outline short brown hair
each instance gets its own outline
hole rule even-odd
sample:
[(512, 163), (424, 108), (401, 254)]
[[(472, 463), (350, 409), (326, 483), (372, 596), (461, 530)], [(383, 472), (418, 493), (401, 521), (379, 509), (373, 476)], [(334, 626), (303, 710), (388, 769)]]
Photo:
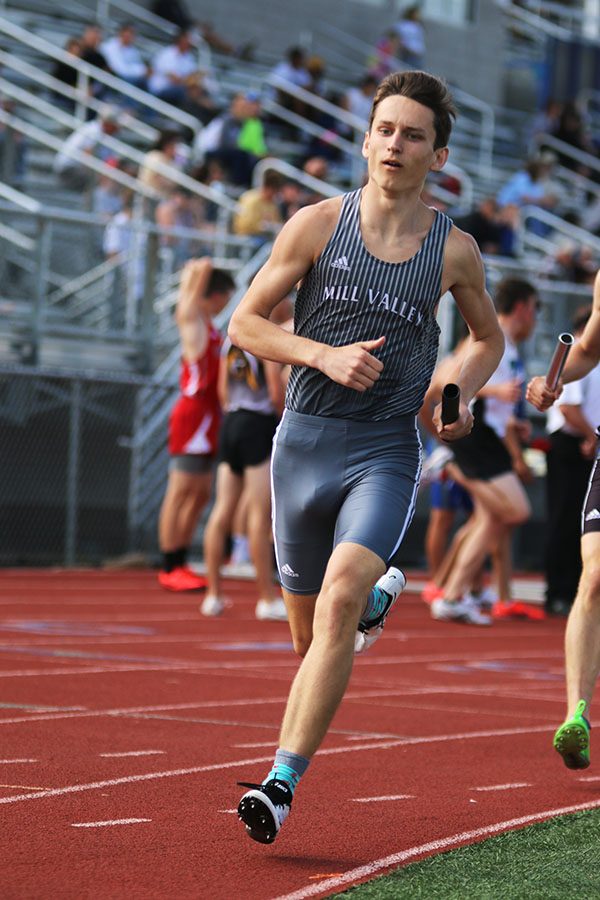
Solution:
[(445, 83), (440, 79), (426, 72), (415, 70), (409, 70), (390, 74), (379, 84), (373, 100), (369, 122), (369, 131), (371, 130), (377, 107), (382, 100), (390, 96), (403, 96), (413, 100), (431, 109), (434, 115), (434, 125), (436, 137), (433, 149), (439, 149), (447, 146), (451, 133), (453, 121), (456, 117), (456, 109), (451, 95)]
[(508, 315), (511, 313), (519, 302), (526, 302), (531, 298), (537, 298), (537, 291), (533, 284), (526, 280), (514, 277), (505, 277), (498, 282), (494, 294), (494, 301), (497, 312), (501, 314)]

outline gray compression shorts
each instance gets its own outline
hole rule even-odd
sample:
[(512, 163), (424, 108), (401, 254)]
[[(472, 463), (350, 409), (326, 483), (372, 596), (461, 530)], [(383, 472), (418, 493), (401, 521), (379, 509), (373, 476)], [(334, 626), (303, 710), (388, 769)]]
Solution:
[(387, 564), (397, 551), (414, 515), (421, 464), (421, 447), (414, 415), (374, 422), (367, 422), (306, 415), (286, 410), (275, 435), (272, 462), (273, 526), (277, 564), (282, 585), (288, 592), (307, 595), (319, 593), (329, 558), (335, 546), (342, 542), (354, 542), (371, 550)]

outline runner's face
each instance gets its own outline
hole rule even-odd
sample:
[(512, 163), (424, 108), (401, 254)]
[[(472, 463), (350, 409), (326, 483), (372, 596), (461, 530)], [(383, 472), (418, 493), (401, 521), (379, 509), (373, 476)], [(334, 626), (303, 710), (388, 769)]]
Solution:
[(386, 98), (378, 104), (371, 130), (366, 134), (362, 152), (368, 163), (369, 176), (386, 192), (394, 193), (422, 187), (429, 171), (437, 171), (442, 168), (447, 158), (448, 152), (446, 148), (435, 150), (434, 145), (436, 137), (433, 110), (407, 97), (395, 95)]

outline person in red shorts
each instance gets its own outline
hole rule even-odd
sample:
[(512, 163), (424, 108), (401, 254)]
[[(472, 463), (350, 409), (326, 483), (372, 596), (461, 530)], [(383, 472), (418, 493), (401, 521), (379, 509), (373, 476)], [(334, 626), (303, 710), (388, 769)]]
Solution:
[(187, 567), (187, 555), (200, 515), (210, 496), (213, 464), (216, 452), (221, 413), (217, 392), (219, 361), (222, 338), (211, 319), (227, 305), (234, 288), (234, 281), (227, 272), (214, 268), (209, 257), (187, 262), (182, 271), (179, 295), (175, 315), (180, 335), (182, 354), (180, 381), (181, 393), (171, 413), (169, 422), (168, 443), (170, 458), (168, 482), (159, 517), (159, 543), (163, 558), (158, 580), (163, 588), (174, 592), (203, 590), (207, 582)]

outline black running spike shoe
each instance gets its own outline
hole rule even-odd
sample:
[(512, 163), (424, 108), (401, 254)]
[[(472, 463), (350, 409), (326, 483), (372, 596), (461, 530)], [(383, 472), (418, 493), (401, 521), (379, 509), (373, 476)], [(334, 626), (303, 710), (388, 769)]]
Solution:
[(246, 831), (250, 838), (260, 843), (269, 844), (273, 842), (290, 811), (293, 795), (289, 786), (284, 780), (272, 779), (264, 784), (257, 784), (238, 782), (240, 786), (251, 788), (242, 797), (238, 806), (238, 817), (246, 825)]

